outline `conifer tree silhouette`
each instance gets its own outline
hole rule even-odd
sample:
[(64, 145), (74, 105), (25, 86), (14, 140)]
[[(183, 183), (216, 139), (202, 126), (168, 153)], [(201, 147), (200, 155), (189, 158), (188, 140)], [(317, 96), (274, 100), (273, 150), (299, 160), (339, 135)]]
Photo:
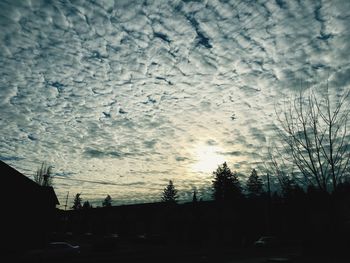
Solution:
[(197, 198), (197, 192), (195, 189), (193, 192), (192, 202), (195, 203), (198, 201)]
[(263, 192), (263, 184), (262, 180), (258, 175), (256, 170), (254, 169), (253, 169), (250, 176), (249, 177), (246, 184), (246, 188), (248, 195), (248, 197), (253, 198), (259, 197)]
[(177, 203), (178, 195), (177, 196), (178, 191), (176, 190), (174, 185), (172, 181), (173, 180), (170, 180), (168, 185), (167, 186), (163, 191), (162, 201), (168, 203)]
[(225, 201), (223, 202), (231, 201), (240, 197), (241, 197), (242, 193), (241, 187), (240, 184), (237, 173), (231, 171), (226, 162), (225, 162), (220, 166), (218, 166), (217, 170), (213, 172), (214, 178), (212, 182), (213, 190), (213, 197), (215, 201)]
[(111, 207), (112, 205), (112, 199), (110, 195), (107, 195), (102, 204), (103, 207)]
[(80, 196), (82, 194), (78, 193), (77, 193), (74, 199), (72, 208), (75, 210), (78, 210), (82, 208), (82, 203), (81, 205), (82, 199)]

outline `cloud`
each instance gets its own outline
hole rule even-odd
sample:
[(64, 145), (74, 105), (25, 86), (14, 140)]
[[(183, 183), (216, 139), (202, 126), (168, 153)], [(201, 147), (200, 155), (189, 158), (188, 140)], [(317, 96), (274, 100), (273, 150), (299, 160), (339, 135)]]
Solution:
[(176, 159), (176, 161), (181, 162), (188, 160), (188, 158), (180, 156), (178, 156), (174, 159)]
[(76, 173), (72, 172), (66, 171), (68, 172), (59, 172), (53, 173), (54, 176), (63, 177), (69, 177), (75, 174)]
[(215, 140), (211, 139), (210, 139), (206, 141), (206, 144), (211, 146), (216, 145), (217, 145), (217, 142)]
[(0, 156), (0, 160), (5, 161), (19, 161), (25, 159), (17, 156)]
[(242, 152), (240, 151), (230, 151), (232, 152), (228, 152), (220, 153), (224, 155), (237, 156), (241, 156), (242, 154)]
[(146, 148), (148, 148), (153, 149), (155, 146), (157, 142), (157, 140), (155, 139), (151, 139), (153, 140), (145, 141), (143, 142)]
[(87, 158), (117, 158), (121, 159), (133, 155), (133, 153), (129, 153), (117, 151), (115, 150), (105, 149), (101, 150), (87, 147), (84, 151), (83, 155), (84, 154)]

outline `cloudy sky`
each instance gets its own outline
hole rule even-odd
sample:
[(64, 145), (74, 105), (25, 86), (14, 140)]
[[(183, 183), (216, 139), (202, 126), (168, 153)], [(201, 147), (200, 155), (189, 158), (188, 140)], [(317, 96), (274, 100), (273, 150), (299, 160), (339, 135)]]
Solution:
[(0, 158), (31, 178), (43, 161), (54, 166), (55, 188), (60, 201), (64, 203), (68, 190), (71, 198), (80, 191), (83, 199), (98, 202), (110, 193), (115, 203), (135, 203), (159, 200), (162, 189), (171, 178), (181, 193), (182, 199), (187, 199), (194, 187), (204, 192), (211, 182), (211, 173), (220, 162), (227, 161), (232, 169), (246, 174), (264, 159), (267, 146), (274, 140), (275, 118), (274, 108), (301, 87), (318, 87), (328, 79), (333, 94), (350, 87), (350, 0), (321, 1), (271, 0), (193, 1), (67, 0), (55, 1), (23, 0), (1, 0), (0, 6)]

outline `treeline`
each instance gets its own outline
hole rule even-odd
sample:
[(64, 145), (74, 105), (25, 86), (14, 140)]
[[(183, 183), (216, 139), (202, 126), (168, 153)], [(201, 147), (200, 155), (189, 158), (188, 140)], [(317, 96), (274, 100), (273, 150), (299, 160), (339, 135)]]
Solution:
[[(71, 207), (73, 210), (88, 209), (93, 208), (93, 205), (87, 200), (83, 202), (83, 200), (81, 196), (81, 193), (77, 193), (74, 198), (73, 202), (73, 206)], [(111, 207), (112, 205), (112, 197), (109, 195), (107, 195), (105, 199), (102, 202), (102, 207)]]
[[(222, 163), (224, 164), (218, 166), (217, 170), (213, 172), (214, 177), (212, 183), (212, 188), (211, 193), (213, 200), (221, 202), (226, 202), (241, 198), (245, 195), (250, 198), (256, 198), (262, 195), (266, 192), (263, 181), (258, 175), (256, 170), (254, 168), (244, 186), (240, 180), (237, 172), (232, 172), (228, 166), (226, 162)], [(177, 203), (179, 198), (178, 191), (175, 186), (172, 180), (170, 180), (168, 185), (164, 189), (162, 194), (161, 201), (169, 203)], [(196, 190), (193, 190), (192, 201), (198, 201), (198, 194)]]
[(82, 209), (68, 212), (65, 216), (69, 218), (62, 230), (82, 234), (88, 232), (99, 234), (117, 233), (121, 237), (128, 237), (140, 235), (156, 238), (162, 244), (175, 244), (180, 243), (189, 246), (232, 247), (241, 248), (251, 246), (258, 237), (265, 235), (277, 236), (286, 242), (295, 242), (302, 246), (305, 253), (317, 253), (321, 252), (342, 253), (350, 240), (350, 182), (339, 183), (335, 191), (330, 193), (314, 186), (302, 186), (292, 180), (285, 181), (279, 191), (269, 191), (267, 185), (253, 169), (249, 177), (245, 182), (241, 182), (237, 173), (230, 170), (225, 162), (213, 172), (212, 191), (213, 201), (199, 201), (195, 190), (191, 202), (177, 204), (178, 192), (171, 180), (162, 193), (161, 202), (147, 204), (120, 206), (110, 206), (106, 209)]

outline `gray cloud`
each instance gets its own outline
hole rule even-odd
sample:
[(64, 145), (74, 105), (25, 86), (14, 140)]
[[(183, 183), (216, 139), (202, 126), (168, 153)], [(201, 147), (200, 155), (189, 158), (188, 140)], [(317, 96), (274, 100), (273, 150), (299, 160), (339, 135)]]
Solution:
[(8, 161), (19, 161), (25, 159), (17, 156), (0, 156), (0, 160), (5, 161), (5, 162)]
[(181, 162), (188, 160), (188, 158), (180, 156), (178, 156), (174, 159), (176, 159), (176, 161)]
[(242, 154), (242, 152), (240, 151), (230, 151), (232, 152), (228, 152), (220, 153), (224, 155), (237, 156), (241, 156)]

